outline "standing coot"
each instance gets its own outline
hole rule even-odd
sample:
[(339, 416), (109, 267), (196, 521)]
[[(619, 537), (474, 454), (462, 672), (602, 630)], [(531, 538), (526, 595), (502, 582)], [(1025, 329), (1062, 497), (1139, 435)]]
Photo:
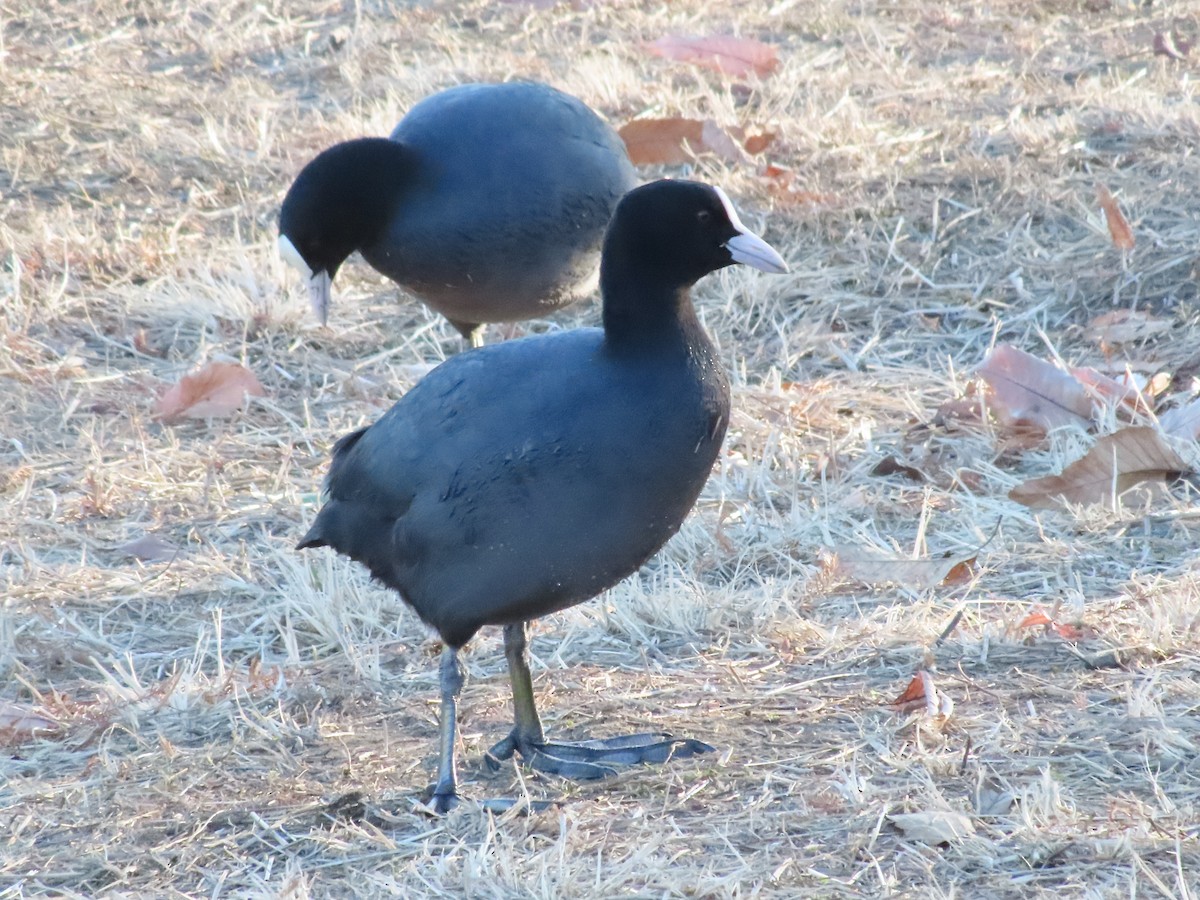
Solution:
[(464, 680), (456, 653), (483, 625), (503, 625), (514, 699), (515, 727), (490, 753), (505, 759), (516, 751), (537, 768), (579, 779), (611, 774), (610, 763), (653, 761), (710, 749), (699, 742), (647, 735), (577, 745), (546, 743), (535, 704), (526, 648), (525, 621), (586, 601), (631, 574), (675, 534), (705, 484), (726, 432), (730, 405), (728, 381), (692, 306), (688, 289), (703, 275), (739, 261), (767, 272), (786, 272), (784, 261), (766, 242), (746, 230), (722, 191), (696, 182), (658, 181), (633, 190), (620, 203), (605, 237), (601, 267), (603, 329), (574, 330), (498, 344), (455, 356), (432, 371), (375, 424), (338, 440), (326, 484), (328, 499), (298, 547), (328, 546), (366, 565), (377, 579), (396, 590), (442, 638), (440, 772), (431, 805), (441, 813), (457, 802), (454, 749), (456, 699)]
[(356, 250), (374, 267), (449, 319), (473, 346), (481, 344), (482, 323), (520, 320), (543, 315), (585, 296), (593, 286), (602, 237), (617, 201), (637, 182), (621, 138), (580, 100), (541, 83), (465, 84), (428, 97), (414, 106), (388, 138), (364, 138), (340, 143), (322, 152), (301, 171), (282, 202), (279, 251), (306, 276), (314, 309), (324, 324), (328, 312), (331, 282), (346, 257)]

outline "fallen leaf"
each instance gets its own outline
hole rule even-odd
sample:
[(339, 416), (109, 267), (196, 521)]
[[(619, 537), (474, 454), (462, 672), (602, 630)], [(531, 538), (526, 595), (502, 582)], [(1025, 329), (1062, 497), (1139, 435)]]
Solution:
[(668, 35), (644, 46), (652, 54), (675, 61), (691, 63), (738, 78), (753, 74), (765, 76), (778, 67), (778, 56), (775, 47), (756, 40), (724, 35), (698, 36)]
[(1122, 250), (1132, 250), (1135, 245), (1135, 238), (1131, 227), (1119, 207), (1115, 199), (1107, 187), (1102, 184), (1097, 184), (1096, 188), (1099, 201), (1104, 212), (1112, 241), (1115, 247)]
[(1132, 411), (1149, 412), (1152, 406), (1151, 398), (1146, 396), (1137, 384), (1123, 378), (1119, 381), (1108, 376), (1090, 367), (1070, 368), (1070, 374), (1086, 388), (1091, 390), (1094, 396), (1106, 404), (1115, 404)]
[(1121, 309), (1109, 312), (1096, 317), (1084, 329), (1084, 337), (1102, 344), (1117, 344), (1138, 342), (1171, 330), (1174, 324), (1170, 321), (1138, 310)]
[(1182, 406), (1178, 406), (1168, 410), (1159, 416), (1159, 425), (1166, 434), (1190, 440), (1197, 440), (1200, 436), (1200, 398), (1195, 398)]
[(1133, 486), (1146, 481), (1163, 483), (1171, 476), (1187, 471), (1189, 467), (1156, 429), (1145, 426), (1126, 428), (1100, 438), (1086, 454), (1066, 467), (1061, 474), (1033, 479), (1009, 491), (1009, 498), (1032, 508), (1043, 509), (1059, 508), (1068, 503), (1084, 503), (1109, 502)]
[(1173, 32), (1155, 32), (1153, 39), (1153, 50), (1156, 55), (1163, 55), (1178, 61), (1185, 60), (1191, 48), (1191, 42), (1179, 37)]
[(175, 558), (180, 551), (179, 547), (168, 540), (157, 535), (150, 534), (131, 541), (116, 549), (124, 555), (148, 562), (156, 562), (169, 561)]
[(959, 841), (973, 834), (975, 830), (972, 820), (964, 814), (947, 810), (932, 810), (921, 812), (888, 815), (888, 819), (907, 839), (935, 846), (939, 846)]
[(0, 700), (0, 743), (10, 744), (32, 739), (42, 734), (55, 732), (62, 726), (58, 721), (30, 706), (6, 700)]
[(1018, 628), (1022, 629), (1036, 626), (1053, 625), (1053, 620), (1044, 612), (1040, 610), (1036, 610), (1028, 615), (1018, 624)]
[(990, 781), (980, 787), (976, 795), (976, 807), (975, 811), (977, 815), (993, 817), (1007, 815), (1011, 810), (1016, 799), (1013, 793), (1005, 790), (997, 783)]
[(636, 119), (623, 126), (618, 133), (625, 142), (630, 161), (636, 165), (675, 165), (693, 162), (696, 155), (709, 152), (728, 162), (738, 162), (744, 154), (731, 137), (712, 120), (677, 118)]
[(943, 585), (950, 574), (958, 566), (976, 558), (962, 556), (925, 559), (890, 558), (864, 554), (853, 548), (842, 548), (834, 551), (827, 570), (833, 576), (874, 586), (896, 584), (915, 590), (926, 590)]
[(1072, 641), (1078, 641), (1083, 640), (1086, 636), (1085, 631), (1079, 627), (1075, 625), (1067, 623), (1057, 623), (1053, 626), (1056, 633), (1065, 640)]
[(775, 132), (763, 132), (763, 133), (752, 135), (746, 138), (743, 142), (743, 146), (747, 153), (754, 155), (762, 154), (774, 141), (776, 137)]
[(974, 579), (977, 573), (975, 564), (977, 557), (973, 556), (971, 558), (959, 561), (953, 566), (943, 579), (941, 583), (942, 586), (954, 586), (968, 583)]
[(737, 162), (744, 159), (744, 153), (740, 145), (723, 129), (712, 119), (706, 119), (703, 123), (701, 133), (701, 144), (703, 149), (713, 153), (724, 160), (730, 162)]
[(886, 476), (894, 474), (899, 474), (918, 483), (926, 480), (922, 472), (914, 467), (899, 462), (894, 455), (887, 455), (869, 471), (872, 476)]
[(922, 669), (915, 673), (903, 692), (896, 699), (892, 701), (891, 705), (899, 707), (905, 707), (915, 703), (924, 702), (926, 694), (926, 679), (922, 678)]
[(945, 401), (939, 406), (933, 417), (931, 424), (938, 427), (947, 427), (957, 422), (967, 422), (978, 423), (982, 421), (983, 411), (979, 396), (968, 395), (963, 397), (955, 398)]
[(1082, 384), (1070, 374), (1047, 362), (1009, 345), (1000, 345), (994, 348), (976, 371), (989, 388), (989, 406), (1001, 423), (1009, 427), (1035, 427), (1045, 432), (1071, 424), (1087, 426), (1091, 421), (1093, 410), (1092, 402)]
[(228, 415), (243, 407), (248, 396), (265, 396), (265, 391), (252, 371), (239, 364), (215, 361), (209, 363), (195, 373), (184, 376), (179, 383), (169, 388), (156, 402), (156, 414), (165, 421), (171, 422), (186, 418), (208, 418)]

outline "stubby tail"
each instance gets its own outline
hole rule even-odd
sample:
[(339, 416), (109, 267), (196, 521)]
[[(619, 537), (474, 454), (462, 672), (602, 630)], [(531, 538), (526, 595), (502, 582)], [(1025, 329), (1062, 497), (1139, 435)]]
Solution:
[(322, 531), (322, 526), (321, 517), (319, 514), (317, 519), (313, 524), (305, 535), (296, 546), (296, 550), (319, 547), (328, 545)]
[[(341, 543), (331, 540), (331, 521), (340, 515), (334, 511), (338, 502), (330, 497), (318, 514), (317, 518), (306, 534), (296, 546), (297, 550), (325, 546), (330, 546), (341, 552), (350, 553)], [(362, 428), (345, 435), (336, 442), (332, 450), (332, 460), (330, 470), (326, 480), (326, 489), (334, 481), (345, 462), (348, 453), (368, 429)]]

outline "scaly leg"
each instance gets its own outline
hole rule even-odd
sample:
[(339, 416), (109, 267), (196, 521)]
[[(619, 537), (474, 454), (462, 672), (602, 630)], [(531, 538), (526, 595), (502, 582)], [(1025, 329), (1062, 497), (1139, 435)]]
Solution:
[(528, 658), (526, 626), (521, 623), (504, 626), (505, 651), (512, 685), (515, 724), (509, 735), (490, 749), (485, 760), (493, 770), (499, 769), (499, 761), (509, 759), (517, 751), (534, 769), (576, 780), (600, 779), (616, 774), (615, 765), (630, 765), (640, 763), (661, 763), (673, 758), (682, 758), (715, 750), (709, 745), (697, 740), (675, 738), (665, 733), (648, 733), (574, 743), (547, 743), (536, 707)]
[(441, 703), (439, 729), (439, 775), (429, 805), (437, 814), (445, 814), (458, 805), (456, 766), (456, 724), (457, 700), (464, 683), (463, 671), (455, 648), (447, 646), (442, 651), (439, 668), (439, 676), (441, 692)]

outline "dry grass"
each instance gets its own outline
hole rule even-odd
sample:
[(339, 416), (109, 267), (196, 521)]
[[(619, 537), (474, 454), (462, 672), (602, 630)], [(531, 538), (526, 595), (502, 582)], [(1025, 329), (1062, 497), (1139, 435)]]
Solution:
[[(1185, 483), (1150, 505), (1034, 513), (1005, 499), (1013, 484), (1057, 469), (1092, 439), (1076, 431), (1023, 451), (988, 428), (948, 430), (931, 423), (996, 339), (1084, 364), (1106, 361), (1080, 327), (1116, 305), (1147, 309), (1174, 322), (1167, 336), (1119, 351), (1113, 363), (1195, 373), (1200, 115), (1193, 66), (1150, 53), (1155, 30), (1200, 33), (1195, 3), (812, 3), (534, 4), (59, 1), (9, 4), (0, 11), (0, 585), (0, 704), (25, 703), (60, 721), (58, 731), (7, 743), (0, 767), (0, 896), (875, 897), (1195, 897), (1200, 891), (1200, 679), (1196, 491)], [(639, 114), (699, 115), (778, 131), (770, 152), (822, 206), (780, 202), (753, 169), (701, 161), (694, 173), (724, 185), (795, 267), (785, 279), (729, 270), (703, 284), (698, 301), (734, 375), (736, 415), (720, 466), (682, 534), (644, 571), (603, 598), (538, 624), (534, 668), (547, 728), (566, 736), (660, 727), (708, 738), (721, 752), (580, 787), (511, 768), (489, 777), (480, 754), (508, 726), (508, 689), (495, 633), (475, 642), (461, 708), (467, 794), (565, 799), (556, 812), (493, 820), (471, 805), (440, 821), (412, 809), (434, 772), (436, 649), (412, 614), (343, 560), (290, 550), (312, 513), (331, 441), (377, 413), (459, 342), (454, 332), (357, 263), (339, 278), (331, 329), (316, 328), (273, 251), (276, 206), (292, 176), (318, 148), (358, 133), (385, 133), (417, 97), (464, 79), (545, 78), (581, 96), (617, 124)], [(157, 390), (211, 357), (244, 360), (270, 394), (236, 418), (166, 428), (150, 415)], [(639, 42), (666, 34), (727, 31), (775, 42), (783, 67), (750, 89), (640, 53)], [(970, 583), (928, 591), (838, 584), (821, 559), (832, 548), (920, 557), (979, 552)], [(948, 810), (972, 816), (974, 834), (934, 848), (896, 830), (890, 814)], [(889, 704), (922, 664), (955, 706), (949, 717), (897, 711)], [(1140, 239), (1133, 253), (1113, 250), (1094, 198), (1097, 181), (1116, 192)], [(1060, 638), (1017, 626), (1035, 606), (1087, 629), (1076, 653)], [(140, 565), (116, 548), (148, 532), (181, 546), (173, 561)], [(922, 469), (927, 482), (871, 473), (888, 454)], [(596, 322), (591, 307), (505, 333)]]

